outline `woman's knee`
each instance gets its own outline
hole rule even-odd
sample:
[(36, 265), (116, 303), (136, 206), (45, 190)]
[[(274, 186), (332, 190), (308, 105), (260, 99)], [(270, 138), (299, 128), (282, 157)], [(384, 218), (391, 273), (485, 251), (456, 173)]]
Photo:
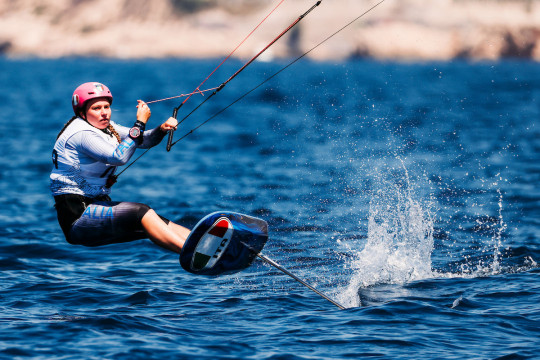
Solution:
[(157, 220), (158, 218), (167, 225), (171, 222), (170, 220), (156, 213), (153, 209), (149, 208), (149, 209), (146, 213), (141, 220), (148, 215), (147, 218), (147, 220), (153, 219), (151, 220)]

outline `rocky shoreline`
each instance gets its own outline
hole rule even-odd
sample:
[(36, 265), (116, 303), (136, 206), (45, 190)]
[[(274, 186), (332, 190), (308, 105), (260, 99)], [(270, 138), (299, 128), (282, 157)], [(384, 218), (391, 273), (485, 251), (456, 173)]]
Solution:
[[(116, 58), (219, 57), (226, 55), (266, 16), (278, 5), (279, 1), (240, 0), (160, 0), (156, 1), (134, 0), (58, 0), (53, 3), (40, 0), (0, 0), (0, 54), (11, 58), (28, 57), (56, 58), (70, 56), (99, 56)], [(308, 55), (316, 60), (332, 60), (359, 57), (413, 61), (464, 59), (480, 60), (484, 59), (519, 58), (540, 61), (540, 0), (440, 0), (428, 2), (421, 0), (386, 0)], [(378, 3), (378, 1), (340, 0), (325, 0), (289, 34), (265, 52), (265, 59), (296, 56), (306, 51)], [(291, 0), (283, 2), (237, 51), (234, 56), (246, 58), (253, 56), (299, 16), (314, 4), (316, 0)]]

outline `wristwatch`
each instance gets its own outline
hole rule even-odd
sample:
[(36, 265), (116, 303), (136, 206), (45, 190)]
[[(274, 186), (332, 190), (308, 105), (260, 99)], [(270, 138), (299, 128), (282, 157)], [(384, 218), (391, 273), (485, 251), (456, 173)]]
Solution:
[(145, 127), (144, 123), (140, 121), (136, 121), (134, 125), (129, 131), (129, 137), (135, 141), (137, 142), (141, 142), (142, 140), (142, 135), (144, 131)]
[(141, 135), (141, 131), (139, 127), (135, 126), (129, 130), (129, 136), (133, 139), (135, 140), (137, 138)]

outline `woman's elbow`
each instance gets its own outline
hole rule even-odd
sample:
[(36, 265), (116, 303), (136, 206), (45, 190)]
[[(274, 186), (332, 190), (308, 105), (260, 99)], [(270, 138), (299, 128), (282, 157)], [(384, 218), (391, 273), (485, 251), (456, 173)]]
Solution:
[(109, 158), (107, 162), (109, 165), (118, 166), (122, 166), (128, 163), (129, 159), (130, 158), (121, 158), (111, 157), (113, 158)]

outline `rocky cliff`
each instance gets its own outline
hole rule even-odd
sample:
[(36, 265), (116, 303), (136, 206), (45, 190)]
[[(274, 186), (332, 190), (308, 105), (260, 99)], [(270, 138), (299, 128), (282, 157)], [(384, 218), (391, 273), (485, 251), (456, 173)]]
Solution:
[[(281, 1), (245, 0), (0, 0), (0, 52), (11, 57), (23, 57), (102, 56), (120, 58), (163, 57), (213, 57), (228, 54)], [(385, 0), (384, 2), (309, 55), (314, 59), (340, 59), (355, 56), (385, 59), (423, 60), (446, 60), (455, 58), (488, 59), (515, 57), (540, 60), (540, 0)], [(294, 56), (309, 49), (377, 3), (370, 0), (323, 0), (320, 6), (301, 22), (294, 32), (278, 42), (265, 56), (270, 57)], [(285, 0), (237, 52), (236, 56), (249, 57), (256, 53), (308, 8), (315, 4), (316, 0)]]

